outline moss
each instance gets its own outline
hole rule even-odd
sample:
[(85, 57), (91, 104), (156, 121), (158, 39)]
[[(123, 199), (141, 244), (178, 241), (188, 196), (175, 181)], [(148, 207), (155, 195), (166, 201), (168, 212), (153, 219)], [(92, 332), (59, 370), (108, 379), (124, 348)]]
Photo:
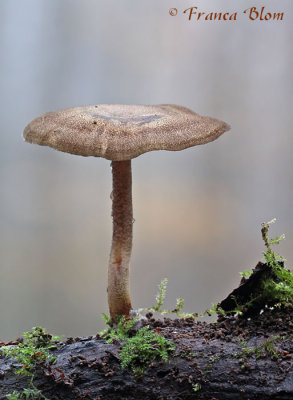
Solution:
[(157, 360), (168, 361), (169, 353), (175, 350), (175, 346), (161, 335), (157, 334), (147, 326), (145, 326), (137, 331), (136, 335), (126, 339), (120, 352), (122, 370), (123, 368), (130, 367), (135, 374), (139, 375), (143, 374), (146, 369), (151, 362)]
[(22, 366), (15, 371), (15, 374), (24, 375), (30, 377), (29, 383), (29, 387), (22, 390), (22, 392), (16, 391), (10, 394), (6, 395), (9, 400), (32, 400), (36, 399), (45, 400), (49, 400), (35, 387), (34, 382), (35, 372), (38, 365), (46, 362), (49, 363), (56, 363), (56, 359), (48, 351), (56, 346), (54, 342), (60, 339), (60, 337), (50, 335), (41, 327), (35, 327), (29, 332), (25, 332), (23, 335), (23, 340), (16, 346), (3, 346), (2, 350), (5, 356), (11, 357), (18, 361)]
[(221, 356), (219, 355), (215, 355), (208, 358), (207, 363), (205, 367), (203, 372), (202, 373), (203, 377), (207, 376), (212, 370), (213, 366), (215, 362), (221, 359)]
[(184, 305), (184, 298), (177, 298), (175, 307), (171, 310), (162, 308), (163, 306), (167, 292), (168, 279), (164, 278), (158, 286), (159, 290), (155, 298), (157, 303), (153, 306), (148, 308), (142, 308), (137, 311), (141, 313), (156, 312), (162, 315), (171, 314), (183, 319), (200, 317), (205, 314), (192, 313), (188, 313), (182, 312)]
[[(152, 361), (168, 361), (169, 354), (175, 350), (175, 345), (166, 339), (161, 335), (150, 329), (148, 325), (136, 330), (135, 325), (138, 318), (128, 319), (120, 317), (115, 327), (110, 327), (99, 334), (105, 338), (107, 343), (109, 343), (115, 340), (120, 342), (122, 349), (120, 350), (121, 366), (122, 369), (129, 367), (135, 375), (142, 375), (148, 367)], [(103, 318), (108, 325), (110, 323), (110, 319), (103, 314)]]
[(264, 296), (271, 300), (273, 300), (276, 306), (291, 306), (293, 303), (293, 272), (284, 268), (284, 262), (286, 261), (283, 257), (276, 253), (272, 250), (271, 246), (279, 244), (281, 240), (285, 239), (285, 235), (271, 239), (268, 236), (268, 232), (270, 224), (275, 223), (275, 218), (269, 222), (262, 224), (262, 228), (261, 230), (263, 239), (267, 250), (263, 252), (267, 264), (271, 269), (273, 277), (263, 281), (262, 285), (263, 295)]
[(5, 396), (10, 400), (50, 400), (43, 395), (41, 391), (35, 388), (26, 388), (28, 389), (23, 389), (23, 391), (22, 392), (16, 391), (12, 391), (14, 392)]
[(239, 287), (233, 290), (231, 294), (217, 306), (217, 311), (220, 315), (220, 305), (226, 314), (235, 314), (249, 316), (257, 314), (266, 307), (275, 308), (281, 307), (284, 308), (290, 308), (293, 304), (293, 273), (284, 267), (285, 259), (273, 251), (272, 247), (280, 243), (285, 237), (284, 235), (271, 239), (268, 235), (269, 227), (276, 220), (273, 220), (262, 224), (261, 233), (266, 249), (263, 253), (266, 263), (259, 262), (255, 269), (241, 273), (242, 279)]
[(254, 357), (257, 359), (265, 357), (270, 357), (275, 359), (279, 358), (278, 350), (275, 346), (276, 342), (285, 339), (280, 336), (273, 336), (259, 345), (249, 348), (246, 341), (241, 341), (240, 344), (241, 350), (235, 354), (235, 357), (238, 358), (242, 369), (245, 369), (248, 361), (250, 357)]

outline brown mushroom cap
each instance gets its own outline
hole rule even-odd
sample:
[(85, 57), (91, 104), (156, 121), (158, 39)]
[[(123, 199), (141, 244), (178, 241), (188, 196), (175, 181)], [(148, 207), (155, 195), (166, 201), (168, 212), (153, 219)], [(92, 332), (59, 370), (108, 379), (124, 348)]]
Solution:
[(156, 150), (181, 150), (193, 146), (213, 141), (230, 128), (226, 123), (209, 117), (203, 117), (186, 108), (175, 105), (112, 105), (96, 105), (71, 108), (45, 114), (35, 119), (25, 127), (24, 134), (25, 141), (51, 147), (64, 152), (85, 156), (94, 156), (119, 161), (132, 159), (146, 152)]

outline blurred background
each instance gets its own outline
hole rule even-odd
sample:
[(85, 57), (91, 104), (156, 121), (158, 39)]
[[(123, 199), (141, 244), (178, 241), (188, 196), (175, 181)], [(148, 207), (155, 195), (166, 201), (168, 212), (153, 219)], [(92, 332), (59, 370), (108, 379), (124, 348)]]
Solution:
[[(230, 22), (189, 21), (182, 11), (193, 4), (184, 0), (49, 0), (0, 0), (0, 115), (1, 124), (0, 147), (0, 339), (13, 339), (33, 326), (41, 325), (51, 332), (68, 336), (89, 335), (103, 329), (102, 312), (107, 312), (107, 269), (111, 238), (111, 168), (108, 160), (69, 155), (47, 148), (25, 143), (21, 136), (25, 125), (41, 113), (74, 106), (103, 103), (180, 104), (201, 114), (216, 117), (229, 123), (233, 129), (212, 143), (178, 152), (150, 152), (133, 160), (134, 243), (131, 270), (132, 301), (135, 308), (153, 305), (158, 283), (165, 277), (169, 279), (166, 307), (173, 307), (177, 297), (184, 297), (186, 312), (200, 312), (227, 295), (239, 282), (239, 271), (250, 269), (261, 259), (264, 248), (260, 233), (261, 223), (276, 217), (277, 221), (271, 229), (271, 237), (286, 233), (286, 239), (277, 249), (288, 261), (288, 267), (293, 264), (292, 151), (292, 118), (293, 4), (291, 0), (265, 0), (266, 11), (284, 11), (284, 21), (251, 21), (242, 11), (260, 2), (246, 0), (196, 0), (199, 11), (238, 11), (238, 20)], [(169, 16), (169, 9), (175, 7), (179, 10), (177, 17)]]

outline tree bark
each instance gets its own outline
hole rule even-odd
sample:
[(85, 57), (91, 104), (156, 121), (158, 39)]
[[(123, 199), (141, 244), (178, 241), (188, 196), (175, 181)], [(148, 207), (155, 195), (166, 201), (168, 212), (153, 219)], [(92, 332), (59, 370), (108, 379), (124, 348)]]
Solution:
[[(220, 400), (293, 399), (293, 368), (292, 313), (286, 320), (280, 315), (282, 322), (270, 327), (265, 325), (268, 318), (254, 324), (245, 322), (239, 325), (234, 319), (224, 319), (215, 324), (199, 323), (190, 320), (182, 324), (174, 321), (167, 324), (156, 322), (151, 327), (176, 345), (176, 349), (167, 362), (155, 362), (148, 366), (144, 376), (136, 377), (130, 369), (120, 369), (120, 343), (106, 344), (104, 340), (98, 337), (70, 339), (58, 344), (56, 349), (52, 351), (57, 360), (55, 365), (39, 365), (36, 373), (35, 384), (49, 400), (113, 400), (152, 399), (180, 400), (197, 399)], [(28, 378), (13, 374), (18, 363), (2, 356), (0, 360), (0, 400), (6, 399), (6, 394), (27, 387)]]

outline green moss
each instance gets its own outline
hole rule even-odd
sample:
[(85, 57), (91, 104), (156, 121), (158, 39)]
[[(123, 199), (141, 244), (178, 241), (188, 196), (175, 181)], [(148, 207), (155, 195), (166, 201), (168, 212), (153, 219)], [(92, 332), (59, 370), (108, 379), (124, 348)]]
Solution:
[(220, 355), (217, 355), (209, 357), (206, 365), (202, 374), (203, 376), (204, 377), (208, 375), (212, 370), (213, 366), (215, 362), (221, 359), (221, 357)]
[[(225, 301), (225, 311), (229, 314), (255, 314), (266, 307), (275, 308), (279, 307), (286, 308), (293, 306), (293, 273), (284, 267), (285, 259), (281, 256), (273, 251), (273, 247), (279, 244), (285, 237), (284, 235), (274, 238), (269, 238), (268, 234), (270, 225), (275, 222), (275, 218), (267, 223), (263, 223), (261, 229), (262, 238), (264, 242), (266, 249), (263, 253), (266, 263), (259, 263), (255, 269), (241, 273), (242, 277), (241, 286), (234, 290)], [(218, 314), (221, 313), (217, 310)], [(227, 299), (230, 301), (227, 303)]]
[(197, 383), (192, 386), (192, 390), (195, 392), (198, 392), (201, 388), (201, 384), (199, 383)]
[(42, 395), (41, 391), (35, 388), (31, 388), (27, 389), (23, 389), (23, 392), (15, 391), (11, 394), (6, 395), (6, 397), (10, 400), (50, 400), (43, 395)]
[(243, 278), (249, 277), (253, 272), (253, 269), (251, 269), (246, 271), (240, 272), (240, 276)]
[[(142, 375), (152, 361), (162, 361), (167, 362), (169, 353), (175, 351), (175, 346), (161, 335), (150, 329), (150, 326), (145, 326), (137, 330), (134, 327), (138, 318), (126, 319), (124, 317), (120, 317), (116, 326), (114, 327), (110, 327), (99, 334), (105, 338), (107, 343), (117, 340), (119, 341), (122, 347), (120, 353), (122, 369), (128, 367), (133, 371), (135, 375)], [(111, 320), (103, 313), (103, 317), (106, 323), (109, 324)]]
[(99, 333), (100, 336), (106, 339), (106, 343), (110, 343), (114, 341), (114, 340), (121, 341), (122, 341), (130, 337), (132, 331), (138, 319), (138, 317), (128, 319), (123, 316), (117, 316), (117, 323), (113, 326), (111, 318), (106, 315), (103, 312), (102, 317), (104, 321), (108, 327), (104, 330)]
[(18, 361), (22, 366), (15, 371), (15, 374), (24, 375), (30, 377), (29, 383), (29, 387), (22, 390), (22, 392), (15, 391), (7, 396), (8, 399), (13, 400), (32, 400), (37, 399), (48, 400), (34, 385), (34, 380), (36, 367), (41, 363), (55, 363), (57, 359), (49, 353), (49, 350), (55, 347), (54, 342), (60, 339), (60, 337), (50, 335), (41, 327), (35, 327), (29, 332), (25, 332), (23, 335), (23, 341), (15, 346), (3, 346), (2, 350), (5, 356), (11, 357)]
[(267, 264), (268, 264), (276, 278), (276, 279), (263, 280), (263, 295), (269, 299), (274, 301), (276, 306), (292, 306), (293, 302), (293, 275), (292, 271), (288, 270), (283, 267), (283, 263), (286, 261), (283, 257), (276, 253), (272, 250), (271, 246), (279, 244), (281, 240), (285, 239), (285, 235), (271, 239), (268, 236), (268, 232), (270, 224), (274, 223), (276, 219), (274, 219), (267, 223), (263, 223), (261, 231), (264, 242), (267, 249), (263, 254)]
[(241, 341), (240, 343), (241, 351), (234, 355), (239, 359), (242, 369), (246, 368), (246, 363), (248, 362), (249, 358), (254, 356), (257, 359), (265, 357), (273, 357), (276, 359), (280, 358), (278, 352), (275, 346), (275, 343), (285, 338), (278, 335), (270, 338), (259, 345), (249, 348), (246, 341)]
[(159, 290), (156, 296), (156, 303), (154, 306), (147, 308), (142, 308), (137, 311), (141, 313), (153, 312), (157, 312), (163, 315), (168, 314), (175, 315), (179, 317), (180, 318), (192, 318), (199, 317), (200, 315), (196, 313), (188, 313), (182, 312), (182, 311), (184, 304), (184, 299), (180, 298), (177, 298), (175, 307), (171, 310), (162, 308), (166, 297), (168, 280), (167, 278), (164, 278), (158, 286)]
[(125, 340), (121, 352), (120, 350), (121, 364), (122, 369), (130, 367), (135, 374), (141, 375), (152, 361), (161, 360), (165, 362), (168, 362), (169, 353), (175, 350), (175, 346), (161, 335), (157, 334), (147, 326), (145, 326), (137, 331), (136, 335)]

